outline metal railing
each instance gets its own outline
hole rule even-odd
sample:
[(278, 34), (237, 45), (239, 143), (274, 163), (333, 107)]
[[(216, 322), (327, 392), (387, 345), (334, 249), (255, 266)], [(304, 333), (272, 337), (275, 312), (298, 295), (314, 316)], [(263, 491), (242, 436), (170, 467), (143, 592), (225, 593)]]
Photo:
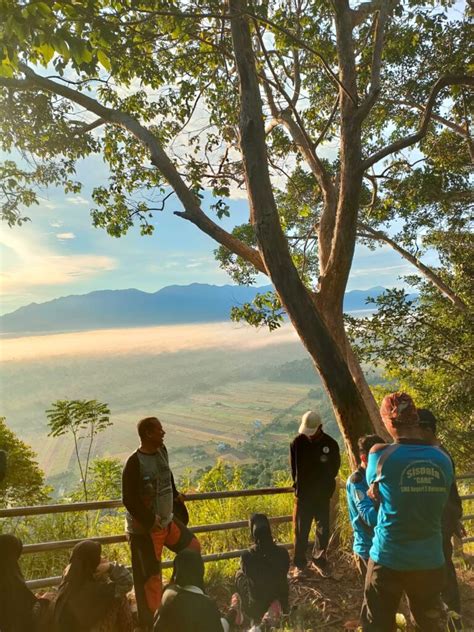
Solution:
[[(35, 516), (59, 513), (117, 509), (123, 506), (121, 500), (111, 500), (107, 501), (95, 501), (65, 504), (43, 505), (0, 509), (0, 519), (7, 518)], [(294, 493), (293, 487), (269, 487), (264, 488), (237, 490), (231, 490), (216, 492), (190, 493), (185, 496), (187, 501), (209, 500)], [(29, 554), (73, 548), (76, 544), (85, 538), (23, 545), (23, 554)], [(189, 528), (194, 534), (207, 533), (245, 528), (248, 524), (248, 520), (241, 520), (232, 522), (222, 523), (197, 525)], [(202, 555), (204, 562), (218, 561), (240, 557), (245, 550), (236, 550)], [(27, 585), (32, 589), (54, 586), (60, 584), (61, 576), (57, 576), (27, 581)], [(94, 540), (106, 545), (127, 542), (126, 534), (115, 535), (93, 537)], [(270, 523), (275, 524), (289, 523), (292, 519), (291, 515), (269, 517)], [(474, 479), (474, 473), (457, 476), (457, 481)], [(474, 500), (474, 493), (460, 495), (462, 501)], [(461, 519), (466, 522), (474, 520), (474, 514), (467, 514)], [(162, 568), (169, 568), (173, 565), (171, 560), (165, 560), (162, 564)], [(474, 536), (462, 538), (462, 543), (469, 543), (474, 542)], [(292, 547), (291, 543), (281, 545), (288, 549)]]

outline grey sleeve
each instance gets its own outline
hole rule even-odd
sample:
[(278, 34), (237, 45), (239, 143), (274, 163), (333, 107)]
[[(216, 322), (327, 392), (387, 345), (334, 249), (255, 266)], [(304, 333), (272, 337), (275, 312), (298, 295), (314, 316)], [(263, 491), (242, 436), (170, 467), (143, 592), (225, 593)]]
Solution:
[(133, 585), (132, 573), (123, 565), (115, 563), (111, 563), (108, 573), (109, 578), (115, 586), (115, 597), (118, 598), (122, 597), (132, 589)]

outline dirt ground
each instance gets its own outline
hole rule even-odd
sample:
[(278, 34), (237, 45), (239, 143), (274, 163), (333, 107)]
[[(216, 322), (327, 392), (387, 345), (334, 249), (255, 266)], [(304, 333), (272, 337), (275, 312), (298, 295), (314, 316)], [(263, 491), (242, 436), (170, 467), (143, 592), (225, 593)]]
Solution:
[[(279, 630), (298, 632), (344, 632), (357, 629), (357, 625), (362, 599), (363, 587), (361, 577), (357, 572), (349, 555), (345, 553), (332, 555), (333, 575), (330, 579), (324, 579), (315, 574), (305, 580), (290, 580), (290, 601), (292, 608), (291, 614)], [(474, 556), (466, 557), (457, 565), (457, 569), (460, 586), (463, 615), (463, 632), (474, 632)], [(220, 603), (229, 603), (230, 589), (221, 588), (215, 596)], [(402, 604), (400, 610), (407, 615), (406, 605)], [(350, 621), (354, 623), (349, 626), (344, 625)], [(412, 629), (408, 625), (407, 630)]]

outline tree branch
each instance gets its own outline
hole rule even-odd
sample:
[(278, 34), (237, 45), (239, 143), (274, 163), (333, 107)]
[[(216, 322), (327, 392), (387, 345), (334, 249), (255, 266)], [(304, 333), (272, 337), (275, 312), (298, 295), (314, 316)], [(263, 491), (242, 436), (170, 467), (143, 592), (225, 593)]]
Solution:
[(468, 308), (466, 304), (441, 278), (438, 274), (424, 264), (416, 257), (394, 240), (390, 238), (387, 234), (382, 231), (374, 229), (367, 224), (359, 221), (357, 226), (365, 232), (362, 236), (377, 240), (387, 244), (394, 250), (418, 269), (445, 297), (449, 299), (454, 306), (461, 311), (467, 312)]
[(360, 107), (359, 115), (364, 118), (368, 115), (376, 100), (380, 92), (380, 83), (382, 59), (385, 37), (385, 30), (392, 8), (397, 3), (392, 0), (379, 0), (379, 8), (376, 22), (371, 70), (370, 89), (368, 94), (362, 103)]
[(448, 86), (453, 85), (457, 85), (474, 86), (474, 76), (464, 75), (446, 75), (438, 79), (432, 88), (426, 104), (424, 107), (424, 111), (419, 128), (417, 132), (396, 141), (376, 152), (366, 159), (363, 163), (363, 169), (365, 170), (382, 159), (391, 154), (402, 150), (420, 141), (426, 135), (432, 115), (432, 111), (439, 93)]
[(20, 69), (26, 76), (25, 80), (0, 78), (0, 86), (22, 90), (41, 89), (62, 96), (67, 99), (94, 113), (105, 121), (125, 129), (149, 149), (152, 164), (158, 169), (174, 190), (184, 207), (184, 212), (175, 212), (175, 214), (191, 222), (222, 245), (247, 261), (262, 273), (267, 274), (266, 268), (258, 251), (250, 247), (223, 229), (209, 218), (202, 210), (198, 200), (183, 179), (154, 134), (129, 114), (118, 110), (106, 107), (91, 97), (65, 85), (59, 84), (37, 74), (30, 68), (22, 64)]

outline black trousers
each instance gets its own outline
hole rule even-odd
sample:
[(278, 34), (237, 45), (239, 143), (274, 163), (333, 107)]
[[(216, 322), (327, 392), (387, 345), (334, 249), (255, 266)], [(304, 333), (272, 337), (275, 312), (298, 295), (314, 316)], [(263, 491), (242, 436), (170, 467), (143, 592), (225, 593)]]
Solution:
[(460, 614), (461, 610), (460, 597), (456, 573), (452, 558), (453, 552), (453, 548), (451, 536), (444, 535), (443, 540), (443, 550), (445, 558), (445, 566), (446, 570), (444, 586), (442, 592), (442, 598), (450, 610)]
[(440, 632), (446, 630), (446, 613), (440, 595), (444, 581), (444, 567), (429, 570), (399, 571), (382, 566), (369, 559), (364, 592), (364, 600), (361, 614), (362, 628), (364, 632), (393, 632), (395, 628), (395, 617), (403, 592), (407, 594), (411, 613), (415, 623), (415, 629), (420, 632)]
[(145, 591), (145, 585), (148, 579), (153, 576), (161, 574), (161, 562), (156, 557), (152, 540), (149, 534), (128, 534), (131, 551), (131, 557), (134, 588), (136, 599), (138, 618), (140, 626), (145, 629), (152, 629), (154, 613), (150, 611), (147, 602)]
[(271, 602), (262, 601), (255, 595), (255, 591), (253, 589), (252, 583), (242, 570), (236, 572), (235, 581), (236, 589), (241, 598), (242, 608), (245, 614), (252, 622), (259, 623), (270, 605)]
[(313, 519), (317, 522), (314, 547), (313, 548), (312, 557), (316, 560), (325, 556), (329, 538), (330, 497), (323, 496), (311, 499), (301, 498), (296, 497), (295, 501), (293, 517), (294, 535), (294, 564), (299, 568), (304, 568), (307, 562), (306, 557), (309, 535)]

